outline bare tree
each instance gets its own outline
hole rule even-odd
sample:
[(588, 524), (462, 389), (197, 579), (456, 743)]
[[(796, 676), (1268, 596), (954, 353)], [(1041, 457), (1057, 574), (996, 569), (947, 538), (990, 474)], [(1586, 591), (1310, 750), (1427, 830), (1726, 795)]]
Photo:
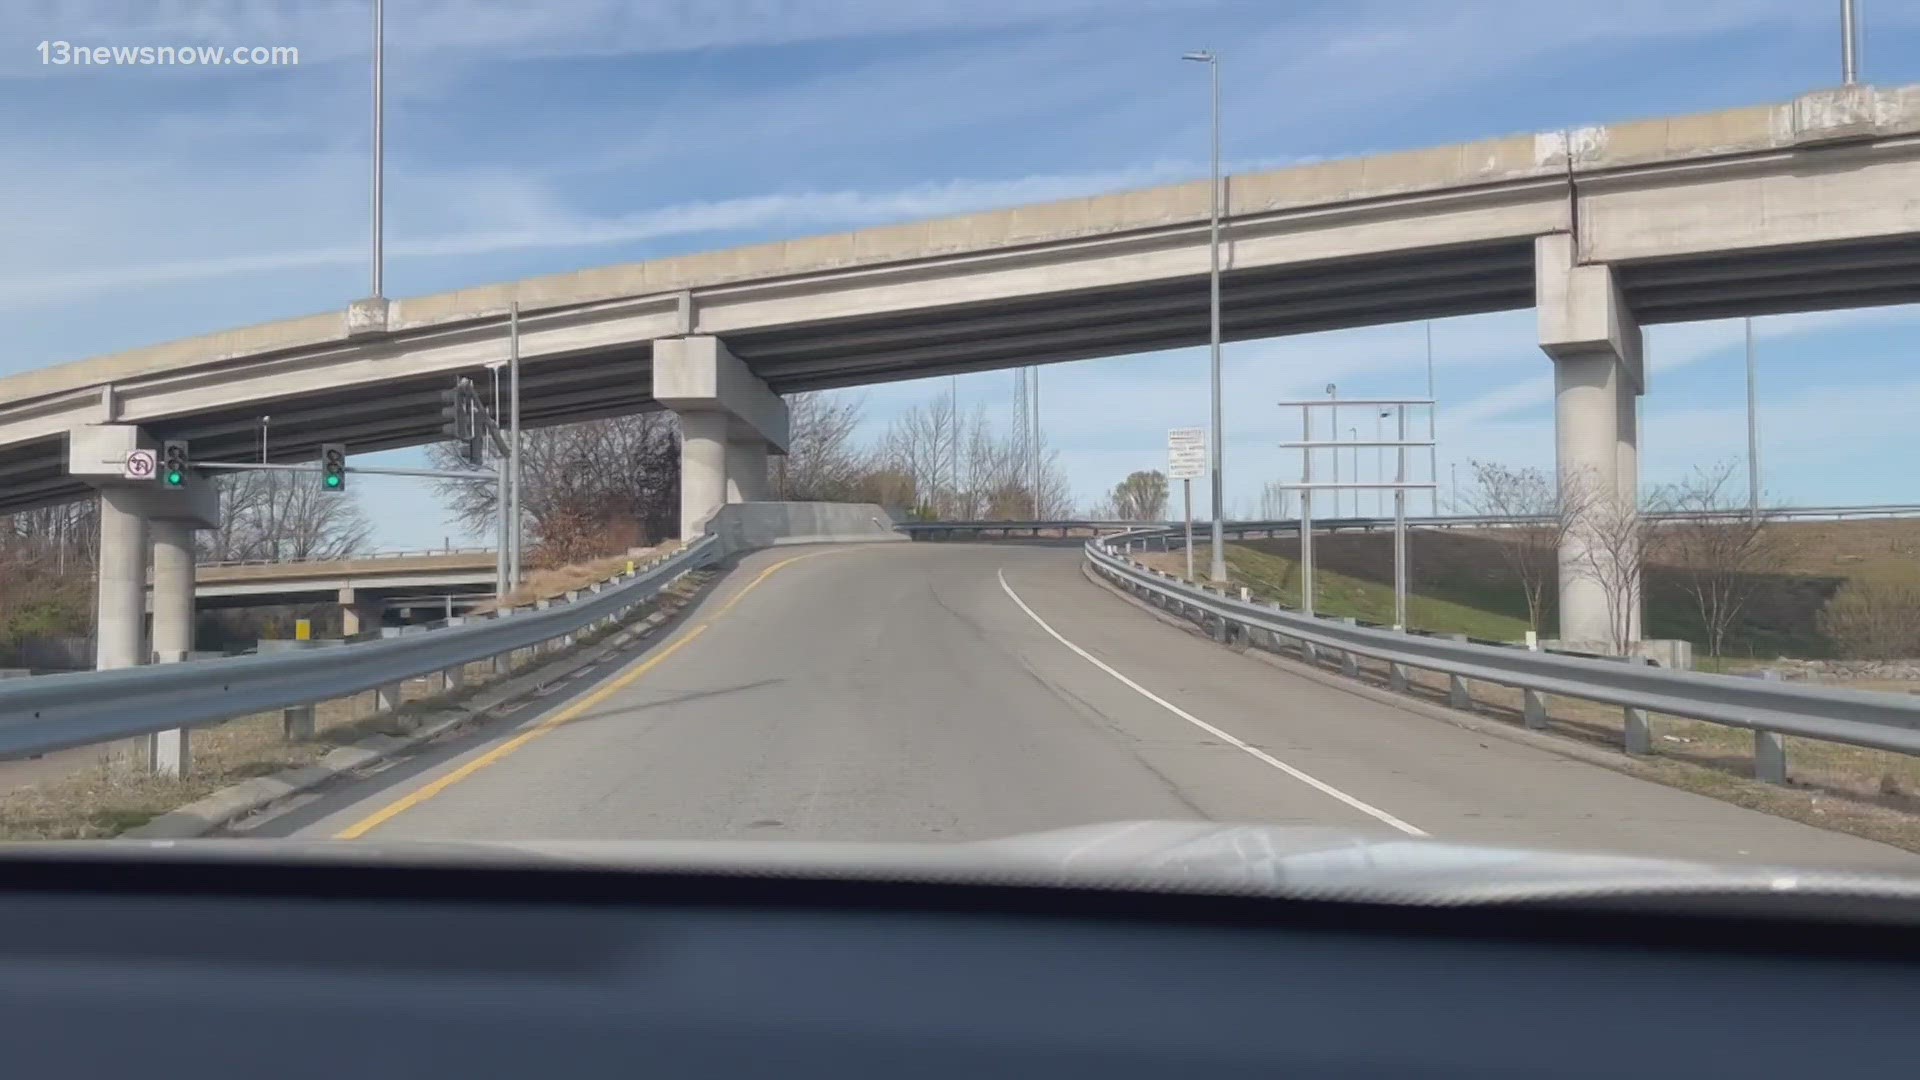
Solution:
[(959, 420), (948, 395), (936, 395), (927, 405), (912, 407), (888, 426), (877, 451), (887, 467), (911, 477), (918, 500), (916, 512), (925, 517), (946, 517), (958, 508), (954, 480), (954, 453), (959, 434)]
[(258, 559), (275, 561), (342, 558), (367, 548), (373, 530), (352, 492), (337, 493), (323, 490), (316, 475), (281, 471), (235, 471), (212, 480), (219, 488), (220, 518), (216, 528), (195, 533), (199, 558), (211, 561)]
[[(1017, 432), (999, 433), (989, 420), (983, 405), (963, 421), (954, 414), (950, 398), (941, 394), (927, 405), (914, 407), (890, 424), (866, 464), (869, 475), (889, 475), (911, 487), (913, 513), (923, 517), (1015, 519), (1062, 517), (1072, 513), (1071, 491), (1055, 453), (1039, 446), (1039, 499), (1034, 496), (1035, 464), (1030, 441), (1023, 446)], [(953, 481), (957, 463), (959, 482)]]
[(1725, 462), (1708, 467), (1697, 467), (1687, 479), (1661, 489), (1654, 498), (1664, 508), (1686, 516), (1668, 520), (1649, 530), (1649, 554), (1657, 549), (1659, 563), (1673, 568), (1681, 577), (1682, 588), (1693, 601), (1705, 631), (1709, 653), (1716, 658), (1723, 654), (1726, 635), (1765, 575), (1779, 571), (1786, 556), (1777, 534), (1764, 515), (1748, 516), (1737, 512), (1744, 506), (1726, 492), (1737, 467)]
[(783, 499), (802, 501), (848, 501), (863, 476), (863, 456), (852, 441), (864, 413), (862, 399), (823, 392), (807, 392), (788, 396), (790, 441), (788, 454), (775, 462), (775, 488)]
[(1920, 656), (1920, 586), (1905, 583), (1855, 580), (1847, 583), (1821, 611), (1819, 617), (1820, 628), (1845, 657), (1858, 659), (1890, 659)]
[(1292, 492), (1285, 488), (1282, 481), (1270, 481), (1263, 485), (1260, 502), (1260, 517), (1266, 520), (1284, 520), (1292, 517)]
[[(521, 432), (522, 503), (538, 562), (566, 562), (607, 554), (646, 540), (655, 540), (677, 533), (679, 508), (679, 433), (673, 416), (656, 411)], [(469, 531), (490, 536), (495, 528), (496, 485), (448, 480), (435, 483), (441, 499)], [(437, 444), (428, 450), (439, 467), (464, 468), (456, 444)]]
[(1521, 584), (1526, 603), (1530, 628), (1539, 634), (1544, 628), (1549, 584), (1558, 581), (1559, 552), (1570, 528), (1586, 507), (1586, 484), (1560, 485), (1542, 469), (1476, 461), (1471, 462), (1477, 489), (1472, 504), (1476, 512), (1492, 517), (1515, 519), (1515, 524), (1500, 526), (1487, 531), (1507, 566)]
[(1624, 655), (1637, 637), (1645, 550), (1645, 530), (1642, 509), (1633, 499), (1598, 482), (1589, 470), (1563, 474), (1560, 485), (1563, 513), (1572, 504), (1568, 529), (1574, 574), (1596, 585), (1603, 597), (1607, 621), (1606, 643), (1615, 655)]
[(1156, 470), (1133, 472), (1115, 486), (1111, 498), (1120, 519), (1135, 521), (1159, 521), (1165, 518), (1168, 495), (1168, 484), (1166, 475)]

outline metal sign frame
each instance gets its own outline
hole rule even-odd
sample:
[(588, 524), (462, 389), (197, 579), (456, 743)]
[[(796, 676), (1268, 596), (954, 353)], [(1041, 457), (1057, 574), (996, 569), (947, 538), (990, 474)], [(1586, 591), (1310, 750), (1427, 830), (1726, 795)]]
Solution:
[[(1284, 449), (1301, 450), (1301, 483), (1276, 485), (1281, 489), (1300, 492), (1301, 611), (1308, 616), (1314, 615), (1314, 589), (1311, 493), (1322, 490), (1355, 490), (1392, 490), (1394, 497), (1394, 629), (1404, 631), (1407, 627), (1407, 535), (1405, 502), (1407, 490), (1437, 490), (1437, 478), (1424, 482), (1407, 480), (1407, 449), (1426, 447), (1431, 451), (1436, 444), (1430, 433), (1428, 439), (1407, 438), (1407, 407), (1427, 407), (1430, 415), (1435, 402), (1432, 398), (1399, 398), (1341, 399), (1328, 398), (1278, 402), (1282, 408), (1300, 408), (1303, 439), (1278, 444)], [(1315, 440), (1312, 436), (1312, 410), (1320, 408), (1338, 409), (1342, 405), (1392, 409), (1397, 417), (1395, 439), (1339, 440), (1336, 416), (1332, 440)], [(1397, 452), (1396, 480), (1389, 482), (1339, 481), (1336, 458), (1340, 448), (1359, 449), (1364, 447), (1391, 448)], [(1331, 482), (1314, 482), (1312, 471), (1312, 451), (1331, 448), (1336, 454), (1335, 476)]]

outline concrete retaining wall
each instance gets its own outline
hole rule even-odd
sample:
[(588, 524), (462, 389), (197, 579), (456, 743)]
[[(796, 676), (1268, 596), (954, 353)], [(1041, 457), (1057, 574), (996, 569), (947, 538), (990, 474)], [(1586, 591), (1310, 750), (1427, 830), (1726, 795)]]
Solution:
[(890, 516), (879, 505), (808, 502), (754, 502), (724, 505), (706, 527), (708, 532), (719, 536), (728, 554), (762, 547), (806, 543), (911, 542), (908, 536), (893, 530)]

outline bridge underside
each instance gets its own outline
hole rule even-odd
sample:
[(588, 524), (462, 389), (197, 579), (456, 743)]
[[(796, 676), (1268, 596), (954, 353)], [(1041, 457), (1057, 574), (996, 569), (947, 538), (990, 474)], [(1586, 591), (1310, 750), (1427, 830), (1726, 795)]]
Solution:
[[(1189, 276), (1120, 287), (1062, 291), (1027, 297), (728, 333), (726, 345), (775, 391), (788, 393), (1187, 347), (1205, 343), (1208, 327), (1206, 278)], [(1533, 240), (1529, 238), (1275, 268), (1227, 270), (1223, 279), (1223, 331), (1230, 341), (1524, 308), (1534, 305)], [(1825, 245), (1760, 249), (1617, 265), (1620, 286), (1639, 323), (1646, 324), (1920, 302), (1920, 242), (1903, 237)], [(145, 425), (156, 438), (187, 438), (200, 460), (259, 460), (262, 414), (269, 414), (267, 457), (278, 462), (312, 460), (321, 441), (346, 441), (357, 454), (438, 441), (438, 394), (457, 373), (438, 373), (205, 412)], [(523, 368), (523, 421), (539, 426), (657, 410), (651, 387), (651, 341), (529, 361)], [(85, 496), (90, 490), (66, 474), (63, 439), (56, 436), (0, 451), (0, 512)], [(491, 402), (494, 373), (480, 366), (465, 372)]]

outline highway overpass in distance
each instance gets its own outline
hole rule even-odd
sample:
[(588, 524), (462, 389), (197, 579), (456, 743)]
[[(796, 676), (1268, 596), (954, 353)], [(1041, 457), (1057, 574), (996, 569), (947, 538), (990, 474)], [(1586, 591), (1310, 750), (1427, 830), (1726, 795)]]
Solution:
[[(663, 407), (651, 384), (656, 340), (717, 336), (756, 382), (782, 393), (1203, 344), (1206, 337), (1207, 182), (1201, 181), (618, 266), (373, 304), (143, 348), (0, 379), (0, 512), (77, 496), (87, 485), (65, 471), (64, 438), (72, 428), (95, 423), (139, 424), (154, 438), (186, 438), (202, 460), (256, 453), (259, 415), (272, 413), (275, 460), (309, 460), (321, 441), (345, 441), (358, 453), (437, 440), (436, 392), (504, 357), (508, 305), (520, 304), (527, 420), (539, 425)], [(1553, 305), (1588, 302), (1567, 292), (1567, 266), (1616, 268), (1608, 284), (1636, 324), (1920, 299), (1920, 207), (1920, 87), (1822, 91), (1782, 105), (1511, 137), (1235, 176), (1227, 180), (1225, 335), (1240, 339), (1532, 306), (1544, 284)], [(1536, 242), (1554, 236), (1570, 242), (1541, 270)], [(1608, 339), (1576, 325), (1577, 341)]]
[[(192, 585), (180, 556), (208, 513), (122, 482), (115, 456), (162, 439), (186, 439), (198, 460), (231, 460), (255, 453), (260, 415), (272, 414), (273, 458), (309, 461), (321, 442), (344, 442), (356, 453), (439, 440), (438, 392), (506, 357), (507, 313), (519, 308), (525, 419), (541, 425), (665, 408), (681, 419), (681, 538), (693, 540), (724, 504), (767, 501), (767, 458), (788, 448), (786, 393), (1196, 345), (1206, 341), (1209, 185), (1204, 181), (610, 267), (417, 298), (363, 300), (337, 311), (84, 360), (0, 380), (0, 513), (101, 491), (101, 664), (139, 663), (139, 581), (150, 551), (164, 551), (165, 652), (178, 652)], [(1638, 491), (1637, 397), (1647, 390), (1640, 335), (1643, 324), (1920, 301), (1920, 87), (1844, 86), (1773, 105), (1496, 139), (1231, 177), (1225, 183), (1223, 318), (1227, 338), (1242, 339), (1536, 306), (1540, 345), (1556, 371), (1556, 460), (1600, 491), (1630, 498)], [(1577, 575), (1591, 530), (1568, 532), (1558, 593), (1563, 638), (1598, 641), (1610, 625), (1598, 585)]]
[(339, 604), (348, 635), (378, 624), (383, 610), (398, 601), (431, 598), (410, 606), (438, 607), (451, 598), (457, 607), (494, 597), (496, 586), (496, 555), (490, 548), (450, 552), (377, 555), (335, 560), (203, 564), (196, 568), (194, 586), (195, 606), (201, 610), (255, 606)]

